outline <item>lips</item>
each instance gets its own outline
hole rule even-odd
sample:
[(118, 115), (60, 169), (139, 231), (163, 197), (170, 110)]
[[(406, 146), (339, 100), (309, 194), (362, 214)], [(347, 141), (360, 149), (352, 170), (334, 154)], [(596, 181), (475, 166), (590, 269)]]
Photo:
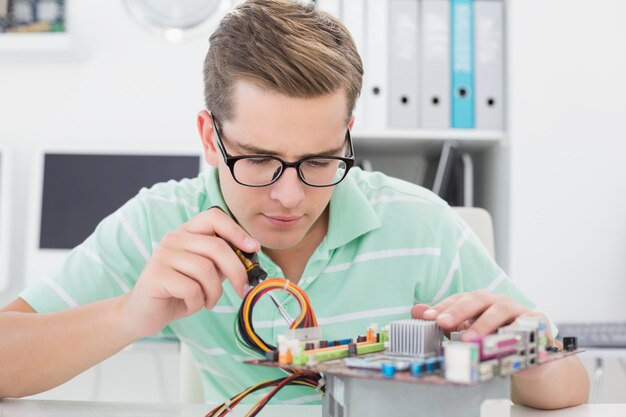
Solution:
[(276, 215), (278, 216), (270, 215), (264, 215), (270, 224), (276, 227), (280, 227), (285, 228), (291, 227), (297, 224), (302, 217), (303, 216), (284, 216)]

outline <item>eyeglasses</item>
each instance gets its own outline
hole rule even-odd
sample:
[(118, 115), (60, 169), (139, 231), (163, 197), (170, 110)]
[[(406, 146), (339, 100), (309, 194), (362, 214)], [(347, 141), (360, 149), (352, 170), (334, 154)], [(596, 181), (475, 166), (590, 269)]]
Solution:
[(214, 115), (210, 112), (216, 136), (217, 145), (235, 181), (241, 185), (253, 187), (263, 187), (272, 184), (278, 180), (287, 168), (295, 168), (299, 177), (305, 184), (315, 187), (327, 187), (336, 185), (343, 180), (354, 163), (354, 152), (349, 129), (347, 129), (345, 139), (348, 144), (349, 154), (344, 157), (325, 155), (308, 156), (292, 163), (287, 162), (277, 157), (269, 155), (253, 155), (231, 156), (226, 152), (218, 126), (219, 123)]

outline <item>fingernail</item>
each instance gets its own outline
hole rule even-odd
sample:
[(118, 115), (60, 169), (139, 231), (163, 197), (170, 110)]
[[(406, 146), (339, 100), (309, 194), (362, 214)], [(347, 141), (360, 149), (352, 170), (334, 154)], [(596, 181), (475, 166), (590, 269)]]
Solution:
[(423, 317), (426, 318), (433, 318), (437, 316), (438, 312), (434, 309), (429, 309), (425, 311), (424, 310)]
[(462, 340), (467, 342), (475, 340), (479, 338), (479, 334), (476, 331), (472, 330), (466, 330), (468, 331), (464, 331), (461, 337)]
[(443, 313), (437, 316), (437, 321), (441, 324), (445, 326), (451, 326), (453, 323), (453, 317), (448, 313)]
[(252, 287), (248, 284), (245, 284), (242, 288), (242, 293), (244, 297), (247, 295), (251, 288)]
[(244, 240), (244, 244), (249, 251), (254, 251), (257, 247), (257, 242), (253, 239), (250, 237), (246, 237)]

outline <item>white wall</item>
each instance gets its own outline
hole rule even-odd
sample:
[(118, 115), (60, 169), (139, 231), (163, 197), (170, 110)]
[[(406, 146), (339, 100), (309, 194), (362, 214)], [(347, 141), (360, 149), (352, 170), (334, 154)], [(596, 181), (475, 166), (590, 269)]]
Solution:
[(0, 146), (9, 147), (13, 152), (12, 186), (11, 265), (12, 285), (8, 293), (0, 294), (0, 305), (14, 298), (23, 285), (24, 269), (22, 263), (28, 228), (26, 217), (29, 211), (28, 190), (31, 185), (31, 173), (34, 162), (33, 148), (40, 145), (67, 145), (79, 147), (96, 147), (102, 144), (119, 143), (121, 148), (127, 146), (147, 149), (172, 147), (201, 152), (195, 126), (195, 115), (203, 106), (202, 66), (208, 45), (208, 35), (176, 44), (170, 44), (139, 27), (126, 14), (121, 1), (92, 0), (88, 1), (68, 1), (69, 24), (74, 44), (69, 51), (56, 52), (34, 51), (17, 54), (0, 50)]
[(556, 320), (626, 320), (626, 157), (626, 135), (624, 129), (626, 106), (626, 3), (622, 0), (511, 0), (509, 14), (510, 111), (512, 240), (511, 273), (537, 302)]

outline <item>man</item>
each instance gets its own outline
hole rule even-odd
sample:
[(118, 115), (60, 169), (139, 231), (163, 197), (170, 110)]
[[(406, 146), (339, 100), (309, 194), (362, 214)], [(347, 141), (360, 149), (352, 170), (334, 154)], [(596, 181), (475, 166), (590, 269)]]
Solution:
[[(537, 315), (546, 320), (490, 259), (476, 238), (444, 202), (425, 189), (398, 180), (349, 168), (354, 160), (350, 132), (354, 122), (352, 111), (361, 88), (362, 64), (350, 35), (338, 21), (311, 8), (292, 1), (255, 0), (244, 3), (225, 17), (211, 39), (204, 70), (206, 107), (196, 118), (206, 161), (213, 169), (195, 179), (160, 184), (142, 192), (101, 223), (91, 237), (73, 251), (58, 272), (26, 290), (0, 314), (0, 397), (21, 397), (57, 386), (140, 338), (157, 333), (175, 335), (190, 347), (201, 370), (207, 401), (219, 402), (257, 382), (281, 375), (280, 371), (242, 364), (250, 356), (236, 347), (232, 322), (247, 288), (246, 272), (229, 245), (251, 252), (260, 251), (261, 264), (273, 276), (286, 277), (307, 291), (327, 339), (357, 336), (372, 322), (385, 323), (410, 316), (436, 320), (446, 331), (470, 324), (468, 335), (485, 335), (523, 315)], [(574, 357), (518, 373), (513, 380), (513, 399), (542, 409), (578, 405), (586, 400), (588, 382), (585, 370)], [(262, 299), (255, 308), (255, 328), (265, 340), (272, 340), (286, 328), (273, 304)], [(277, 395), (277, 400), (314, 401), (320, 397), (302, 389), (290, 389)], [(295, 317), (297, 304), (282, 296), (284, 307)]]

